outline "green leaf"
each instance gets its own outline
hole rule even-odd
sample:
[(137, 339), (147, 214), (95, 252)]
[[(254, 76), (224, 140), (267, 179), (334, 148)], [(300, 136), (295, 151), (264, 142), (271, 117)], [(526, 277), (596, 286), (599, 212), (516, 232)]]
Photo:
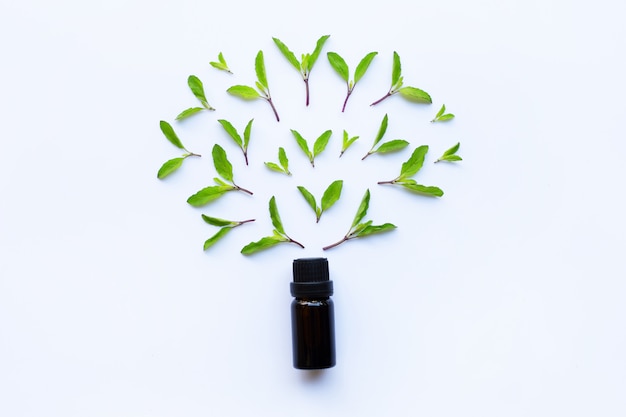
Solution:
[(409, 145), (409, 142), (405, 140), (397, 139), (382, 144), (376, 151), (378, 153), (383, 153), (381, 154), (388, 153), (398, 151), (402, 149), (403, 149)]
[(443, 104), (441, 108), (437, 114), (436, 113), (435, 119), (437, 119), (441, 117), (445, 112), (445, 104)]
[(286, 239), (281, 237), (275, 236), (271, 236), (267, 237), (262, 237), (259, 241), (250, 243), (241, 249), (241, 253), (245, 255), (249, 255), (274, 246), (280, 243), (288, 241)]
[(414, 102), (423, 103), (427, 103), (429, 104), (433, 102), (429, 94), (422, 90), (414, 87), (401, 87), (398, 91), (402, 97)]
[(220, 239), (233, 229), (231, 228), (233, 227), (223, 227), (214, 235), (210, 238), (205, 241), (203, 248), (205, 250), (209, 249), (212, 246)]
[(279, 162), (286, 172), (289, 172), (288, 169), (289, 162), (285, 151), (283, 147), (279, 147), (278, 154)]
[(360, 61), (356, 68), (354, 78), (354, 84), (358, 83), (359, 81), (364, 75), (372, 61), (377, 54), (377, 52), (370, 52)]
[(186, 150), (185, 149), (182, 143), (169, 123), (165, 121), (160, 121), (160, 128), (162, 132), (169, 141), (175, 146), (180, 149)]
[(462, 161), (462, 159), (460, 156), (456, 155), (448, 155), (447, 156), (443, 156), (437, 160), (440, 161), (447, 161), (449, 162)]
[(352, 224), (351, 229), (358, 225), (363, 218), (364, 218), (367, 213), (369, 206), (370, 197), (370, 193), (369, 189), (367, 189), (363, 197), (354, 219)]
[(227, 89), (227, 92), (232, 95), (239, 97), (246, 100), (252, 100), (257, 99), (263, 97), (253, 88), (248, 86), (242, 85), (236, 85)]
[(227, 183), (221, 179), (217, 177), (214, 177), (213, 179), (216, 184), (222, 186), (230, 186), (232, 185)]
[(232, 164), (228, 161), (226, 153), (223, 148), (219, 144), (215, 144), (212, 150), (212, 155), (215, 168), (218, 174), (223, 178), (228, 181), (233, 182), (233, 175)]
[(234, 226), (238, 224), (238, 222), (228, 220), (214, 217), (212, 217), (202, 214), (201, 216), (204, 221), (208, 224), (215, 226), (221, 227), (226, 226)]
[(185, 158), (179, 157), (180, 158), (175, 158), (167, 161), (163, 164), (159, 170), (157, 175), (158, 179), (162, 179), (166, 177), (178, 169), (182, 164)]
[(428, 145), (422, 145), (415, 149), (410, 157), (407, 161), (403, 163), (401, 170), (400, 176), (397, 178), (407, 178), (412, 176), (416, 174), (422, 167), (424, 162), (425, 156), (428, 151)]
[(265, 166), (269, 168), (271, 170), (282, 173), (287, 173), (284, 169), (275, 163), (271, 162), (264, 162)]
[(452, 120), (455, 116), (456, 115), (449, 113), (451, 114), (446, 114), (439, 117), (436, 121), (442, 122)]
[(220, 62), (209, 62), (211, 63), (209, 64), (215, 68), (228, 72), (232, 74), (232, 71), (229, 69), (225, 59), (221, 51), (218, 55), (218, 61)]
[(308, 145), (305, 139), (295, 130), (291, 129), (291, 131), (297, 143), (310, 160), (312, 160), (313, 156), (310, 151), (308, 147)]
[(388, 125), (388, 116), (389, 115), (385, 114), (378, 132), (373, 145), (372, 148), (380, 141), (386, 132)]
[(267, 80), (265, 67), (263, 53), (261, 49), (257, 55), (255, 61), (255, 70), (258, 80), (267, 90), (268, 84)]
[(314, 197), (305, 187), (301, 186), (297, 186), (298, 189), (306, 201), (313, 210), (313, 211), (317, 213), (317, 206), (316, 201)]
[(328, 52), (327, 55), (329, 62), (334, 70), (338, 73), (345, 82), (349, 82), (349, 70), (348, 66), (343, 58), (334, 52)]
[(353, 231), (347, 235), (353, 237), (358, 236), (358, 235), (361, 231), (367, 227), (369, 227), (373, 222), (374, 221), (370, 220), (364, 223), (360, 223), (351, 229)]
[(285, 57), (299, 72), (301, 71), (301, 67), (300, 63), (293, 52), (288, 49), (288, 48), (283, 42), (276, 38), (272, 38), (274, 42)]
[(232, 124), (228, 121), (223, 119), (219, 119), (218, 121), (224, 129), (235, 142), (239, 147), (242, 147), (242, 140), (239, 134)]
[(310, 54), (306, 67), (309, 71), (312, 69), (320, 54), (325, 42), (331, 36), (329, 35), (324, 35), (317, 40), (316, 46), (312, 54)]
[(395, 50), (393, 53), (392, 81), (391, 84), (393, 89), (399, 82), (401, 82), (401, 63), (400, 58), (397, 52)]
[(202, 206), (220, 197), (225, 193), (235, 189), (231, 186), (210, 186), (204, 188), (191, 196), (186, 200), (191, 206), (198, 207)]
[(340, 198), (342, 190), (343, 182), (342, 180), (337, 180), (332, 183), (329, 186), (325, 191), (322, 197), (321, 202), (321, 210), (325, 211), (335, 204), (338, 199)]
[(176, 120), (182, 120), (198, 113), (206, 109), (202, 107), (193, 107), (182, 111), (179, 115), (176, 116)]
[(332, 134), (332, 130), (327, 130), (318, 137), (314, 143), (314, 147), (313, 152), (314, 157), (318, 155), (322, 152), (323, 152), (327, 145)]
[(243, 150), (246, 151), (248, 147), (250, 139), (251, 133), (252, 124), (254, 120), (255, 119), (251, 119), (246, 126), (244, 130)]
[(446, 156), (452, 155), (456, 153), (460, 147), (460, 142), (457, 143), (457, 144), (445, 151), (443, 155)]
[(206, 109), (210, 110), (214, 110), (214, 108), (210, 106), (206, 99), (204, 90), (203, 85), (201, 81), (198, 77), (194, 75), (190, 75), (188, 78), (188, 85), (194, 95), (202, 104)]
[(409, 179), (396, 183), (416, 193), (428, 196), (439, 197), (443, 196), (444, 192), (440, 188), (433, 186), (426, 186), (416, 183), (415, 180)]
[(284, 234), (286, 234), (285, 233), (279, 213), (277, 207), (276, 201), (274, 196), (272, 196), (269, 202), (269, 210), (272, 223), (274, 227), (279, 233)]
[(378, 225), (369, 225), (364, 228), (359, 232), (357, 236), (360, 237), (364, 237), (370, 235), (388, 231), (390, 231), (396, 228), (396, 226), (390, 223), (384, 223), (386, 224)]

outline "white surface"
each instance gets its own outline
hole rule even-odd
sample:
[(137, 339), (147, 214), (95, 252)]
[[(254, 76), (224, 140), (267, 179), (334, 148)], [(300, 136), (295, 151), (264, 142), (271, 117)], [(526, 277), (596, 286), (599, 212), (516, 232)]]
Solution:
[[(0, 183), (0, 416), (177, 416), (312, 415), (545, 416), (622, 416), (626, 414), (625, 303), (623, 160), (626, 149), (622, 127), (624, 86), (624, 8), (621, 2), (511, 1), (386, 2), (362, 7), (332, 2), (127, 2), (26, 1), (0, 5), (2, 152)], [(313, 377), (291, 368), (288, 282), (294, 257), (327, 255), (336, 289), (338, 366)], [(374, 183), (395, 176), (409, 152), (358, 160), (369, 148), (384, 113), (391, 117), (386, 139), (400, 137), (432, 147), (425, 166), (415, 179), (443, 188), (447, 195), (434, 201)], [(157, 125), (197, 102), (185, 86), (188, 74), (197, 74), (205, 83), (208, 99), (219, 110), (173, 125), (188, 148), (202, 154), (164, 182), (155, 178), (160, 163), (180, 153), (162, 137)], [(211, 148), (218, 141), (227, 151), (238, 183), (256, 192), (254, 196), (229, 195), (202, 210), (191, 209), (184, 199), (212, 181)], [(347, 243), (325, 254), (319, 248), (343, 236), (366, 187), (373, 191), (369, 219), (399, 225), (393, 233)], [(282, 121), (277, 124), (265, 102), (240, 102), (224, 92), (229, 85), (254, 82), (254, 55), (264, 49), (269, 82)], [(304, 84), (270, 40), (278, 36), (298, 54), (310, 51), (321, 34), (332, 35), (311, 75), (312, 106), (304, 108)], [(288, 233), (308, 247), (284, 245), (250, 258), (238, 254), (243, 245), (271, 232), (266, 202), (275, 194)], [(325, 52), (337, 51), (353, 69), (360, 58), (373, 49), (380, 52), (341, 115), (344, 86), (327, 62)], [(406, 85), (421, 87), (433, 95), (433, 106), (413, 105), (396, 96), (372, 108), (367, 105), (387, 92), (394, 49), (401, 55)], [(317, 224), (295, 187), (304, 184), (317, 196), (335, 178), (345, 179), (344, 196)], [(257, 222), (234, 231), (208, 253), (201, 251), (203, 241), (218, 230), (201, 222), (200, 213), (230, 218), (257, 217)], [(328, 127), (336, 131), (314, 170), (295, 147), (288, 129), (294, 128), (311, 140)], [(255, 117), (248, 169), (215, 120), (224, 117), (240, 128)], [(289, 178), (267, 172), (261, 162), (275, 159), (278, 146), (286, 147), (295, 176)], [(463, 163), (432, 165), (433, 159), (459, 140)], [(443, 102), (458, 118), (446, 126), (427, 123)], [(343, 128), (362, 137), (339, 161), (340, 135)], [(232, 77), (208, 66), (221, 50), (235, 73)]]

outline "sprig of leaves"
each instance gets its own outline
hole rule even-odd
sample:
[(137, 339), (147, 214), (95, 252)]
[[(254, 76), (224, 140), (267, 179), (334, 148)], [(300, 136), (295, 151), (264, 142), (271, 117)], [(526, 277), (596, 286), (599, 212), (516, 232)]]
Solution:
[(280, 51), (291, 64), (301, 75), (305, 84), (306, 94), (306, 106), (309, 106), (309, 79), (310, 73), (321, 52), (325, 42), (331, 35), (325, 35), (317, 40), (316, 46), (313, 52), (301, 55), (301, 60), (298, 60), (295, 55), (282, 41), (277, 38), (273, 37), (275, 43)]
[(327, 210), (337, 202), (341, 195), (343, 184), (343, 180), (336, 180), (329, 185), (323, 194), (320, 207), (317, 205), (316, 200), (312, 193), (302, 186), (297, 187), (306, 201), (316, 214), (316, 223), (320, 220), (322, 213)]
[(398, 93), (407, 100), (415, 102), (431, 104), (432, 100), (429, 94), (419, 88), (407, 86), (403, 86), (403, 78), (401, 74), (401, 62), (398, 53), (394, 51), (391, 82), (391, 86), (386, 95), (371, 104), (373, 106), (381, 102), (387, 98)]
[(342, 112), (344, 112), (348, 100), (358, 82), (363, 76), (374, 58), (377, 54), (377, 52), (370, 52), (360, 61), (355, 70), (354, 78), (350, 81), (349, 74), (349, 67), (343, 58), (335, 52), (328, 52), (327, 55), (329, 62), (332, 67), (346, 83), (347, 91), (346, 97), (343, 104)]
[(365, 237), (374, 234), (389, 231), (394, 229), (397, 227), (390, 223), (385, 223), (381, 225), (374, 225), (372, 220), (361, 222), (366, 215), (369, 207), (370, 197), (370, 191), (367, 189), (358, 209), (351, 226), (349, 230), (343, 238), (337, 242), (323, 248), (323, 250), (327, 250), (337, 246), (347, 241), (352, 239)]
[(246, 85), (234, 85), (226, 90), (230, 94), (246, 100), (264, 99), (269, 103), (273, 111), (277, 121), (280, 121), (280, 119), (273, 102), (269, 90), (265, 66), (263, 52), (261, 49), (255, 59), (255, 70), (257, 77), (256, 85), (257, 89)]
[(190, 156), (195, 156), (200, 157), (200, 155), (191, 152), (186, 149), (170, 124), (165, 121), (160, 121), (160, 129), (167, 139), (175, 146), (180, 149), (186, 151), (181, 157), (171, 159), (165, 162), (158, 171), (157, 175), (158, 179), (163, 179), (178, 169), (186, 158)]
[(297, 143), (304, 153), (305, 153), (313, 167), (315, 166), (314, 163), (315, 157), (319, 155), (326, 147), (332, 134), (332, 130), (328, 130), (323, 133), (315, 140), (312, 151), (310, 150), (306, 140), (295, 129), (290, 129)]
[(445, 151), (441, 157), (434, 162), (436, 163), (442, 161), (452, 162), (457, 161), (461, 161), (462, 159), (460, 156), (456, 155), (456, 153), (460, 147), (460, 142), (457, 144)]
[(293, 175), (289, 170), (289, 161), (286, 154), (285, 149), (280, 146), (278, 151), (279, 165), (272, 162), (264, 162), (265, 166), (271, 170), (285, 174), (289, 176)]
[(198, 77), (194, 75), (190, 75), (188, 78), (188, 85), (195, 97), (199, 100), (203, 107), (192, 107), (185, 110), (180, 113), (176, 118), (176, 120), (182, 120), (198, 113), (205, 110), (212, 111), (216, 110), (208, 102), (206, 98), (203, 85), (201, 81)]
[(227, 158), (226, 152), (220, 145), (215, 144), (212, 150), (212, 155), (215, 168), (217, 172), (223, 179), (215, 177), (214, 181), (217, 185), (213, 186), (209, 186), (202, 189), (188, 198), (186, 202), (195, 207), (200, 207), (220, 197), (225, 193), (231, 191), (241, 191), (252, 196), (252, 192), (237, 185), (233, 180), (233, 172), (232, 165)]
[(215, 234), (204, 242), (204, 246), (203, 248), (205, 251), (211, 247), (219, 240), (223, 237), (234, 228), (242, 225), (248, 223), (255, 221), (255, 219), (251, 219), (240, 221), (235, 221), (227, 220), (219, 218), (212, 217), (202, 214), (202, 218), (206, 223), (211, 225), (220, 227), (220, 230)]
[(450, 113), (445, 113), (446, 109), (446, 107), (444, 103), (441, 108), (434, 118), (431, 121), (431, 123), (438, 122), (443, 122), (451, 120), (455, 117), (455, 115)]
[(355, 141), (359, 139), (359, 136), (355, 136), (350, 138), (347, 131), (345, 129), (343, 132), (342, 147), (340, 155), (340, 158), (344, 153)]
[(394, 179), (389, 181), (381, 181), (377, 184), (384, 184), (399, 185), (419, 194), (436, 197), (441, 197), (444, 193), (440, 188), (433, 186), (426, 186), (419, 184), (414, 180), (410, 178), (416, 174), (422, 168), (428, 149), (428, 145), (422, 145), (415, 149), (410, 158), (402, 164), (400, 175)]
[(371, 148), (368, 152), (362, 159), (362, 160), (366, 159), (369, 155), (376, 153), (381, 153), (381, 154), (393, 152), (398, 151), (404, 148), (409, 145), (408, 141), (401, 139), (396, 139), (386, 142), (382, 144), (376, 148), (377, 144), (381, 141), (383, 137), (386, 132), (388, 125), (388, 116), (389, 115), (385, 114), (378, 132), (373, 144)]
[(210, 62), (210, 65), (215, 68), (219, 70), (225, 71), (231, 74), (232, 74), (232, 72), (229, 68), (222, 53), (223, 52), (219, 52), (218, 57), (218, 62), (212, 61), (214, 62)]
[(248, 165), (248, 159), (247, 152), (251, 134), (251, 130), (252, 124), (254, 119), (251, 119), (246, 126), (243, 135), (243, 140), (237, 131), (229, 121), (222, 119), (218, 120), (218, 121), (229, 135), (235, 142), (239, 146), (243, 153), (246, 165)]
[(280, 243), (294, 243), (304, 249), (304, 246), (291, 238), (286, 234), (279, 214), (274, 196), (272, 196), (269, 202), (269, 207), (270, 217), (274, 228), (272, 236), (263, 237), (258, 241), (250, 243), (241, 249), (241, 253), (245, 255), (249, 255), (274, 246)]

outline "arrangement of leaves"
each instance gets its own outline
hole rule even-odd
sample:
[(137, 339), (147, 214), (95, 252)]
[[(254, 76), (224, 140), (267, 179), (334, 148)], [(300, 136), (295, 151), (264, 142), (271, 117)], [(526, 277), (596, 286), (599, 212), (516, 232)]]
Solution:
[(316, 156), (323, 152), (327, 145), (331, 136), (332, 136), (332, 131), (328, 130), (324, 132), (315, 140), (312, 152), (309, 148), (307, 141), (295, 130), (291, 128), (291, 131), (297, 143), (302, 150), (308, 158), (312, 166), (315, 167), (314, 161)]
[(252, 124), (254, 119), (251, 119), (245, 127), (243, 135), (243, 140), (237, 131), (229, 121), (223, 119), (219, 119), (218, 121), (229, 135), (235, 142), (239, 146), (243, 153), (246, 165), (248, 165), (248, 159), (247, 152), (250, 139), (251, 131)]
[(317, 204), (315, 198), (305, 187), (301, 186), (297, 187), (306, 201), (316, 214), (316, 222), (319, 222), (322, 214), (337, 202), (341, 195), (343, 184), (343, 180), (336, 180), (329, 185), (323, 194), (320, 207)]
[(359, 139), (359, 136), (355, 136), (350, 138), (348, 133), (345, 129), (343, 132), (342, 147), (340, 155), (340, 158), (344, 153), (355, 141)]
[(462, 158), (456, 154), (456, 153), (460, 147), (460, 142), (455, 145), (444, 152), (444, 153), (440, 158), (435, 161), (435, 163), (442, 161), (453, 162), (462, 160)]
[(393, 64), (392, 71), (391, 86), (386, 95), (371, 104), (373, 106), (394, 95), (398, 93), (403, 97), (408, 100), (420, 103), (424, 103), (431, 104), (432, 100), (429, 94), (419, 88), (407, 86), (403, 86), (403, 78), (401, 74), (402, 71), (400, 58), (397, 52), (394, 51), (393, 56)]
[(306, 96), (306, 106), (309, 106), (309, 79), (310, 73), (321, 52), (325, 42), (331, 35), (325, 35), (318, 39), (315, 49), (312, 53), (302, 54), (300, 62), (295, 55), (280, 39), (274, 37), (273, 40), (280, 51), (291, 64), (301, 75), (305, 84)]
[(231, 74), (232, 74), (232, 72), (229, 68), (221, 51), (218, 55), (218, 62), (212, 61), (214, 62), (210, 62), (210, 65), (215, 68), (219, 70), (225, 71)]
[(327, 55), (329, 62), (335, 70), (346, 83), (347, 93), (342, 108), (342, 112), (344, 112), (346, 107), (347, 102), (355, 87), (358, 82), (364, 75), (372, 61), (377, 54), (377, 52), (370, 52), (360, 61), (356, 68), (353, 80), (350, 80), (349, 75), (349, 67), (343, 58), (335, 52), (328, 52)]
[(422, 145), (415, 149), (410, 158), (402, 164), (400, 175), (393, 180), (377, 182), (380, 184), (384, 184), (399, 185), (417, 193), (429, 196), (440, 197), (443, 195), (443, 191), (439, 188), (434, 186), (426, 186), (419, 184), (414, 180), (410, 178), (416, 174), (422, 168), (428, 149), (428, 145)]
[(267, 79), (263, 53), (261, 49), (257, 54), (255, 61), (255, 70), (257, 77), (256, 85), (257, 89), (244, 85), (236, 85), (227, 89), (227, 92), (242, 99), (247, 100), (263, 99), (267, 101), (271, 107), (278, 123), (280, 119), (271, 97)]
[(396, 228), (396, 226), (390, 223), (386, 223), (379, 225), (372, 225), (373, 221), (371, 220), (362, 223), (363, 218), (366, 216), (369, 206), (370, 198), (370, 191), (367, 189), (361, 202), (350, 228), (344, 237), (340, 240), (330, 245), (324, 247), (323, 250), (327, 250), (337, 246), (351, 239), (361, 238), (375, 234), (392, 230)]
[(202, 214), (202, 218), (206, 223), (211, 225), (220, 227), (220, 230), (215, 234), (204, 242), (203, 248), (205, 251), (211, 247), (219, 240), (223, 237), (234, 228), (242, 225), (248, 223), (255, 221), (255, 219), (251, 219), (240, 221), (235, 221), (227, 220), (219, 218), (212, 217)]
[(378, 132), (373, 144), (371, 148), (365, 156), (363, 156), (362, 160), (375, 153), (381, 153), (381, 154), (393, 152), (403, 149), (409, 145), (408, 141), (401, 139), (397, 139), (386, 142), (382, 144), (376, 148), (376, 147), (383, 137), (386, 132), (388, 125), (388, 116), (389, 115), (385, 114)]
[[(194, 207), (204, 206), (230, 191), (239, 191), (252, 195), (251, 191), (241, 187), (234, 182), (233, 167), (227, 157), (226, 151), (219, 144), (214, 144), (212, 150), (212, 161), (218, 176), (213, 178), (215, 185), (209, 185), (187, 198), (187, 202)], [(444, 194), (440, 188), (418, 184), (413, 178), (422, 168), (429, 148), (426, 144), (414, 149), (409, 159), (403, 163), (398, 176), (391, 180), (377, 182), (382, 185), (397, 185), (421, 195), (440, 197)], [(263, 99), (268, 102), (278, 123), (280, 119), (270, 93), (263, 51), (259, 50), (255, 58), (256, 81), (254, 86), (236, 84), (227, 89), (226, 93), (245, 100)], [(365, 220), (370, 202), (370, 190), (367, 188), (350, 228), (342, 239), (322, 249), (328, 250), (350, 240), (393, 230), (397, 227), (389, 222), (375, 226), (371, 220)], [(329, 65), (346, 83), (346, 94), (341, 111), (344, 112), (356, 85), (361, 81), (378, 52), (370, 52), (363, 57), (357, 65), (352, 78), (347, 62), (337, 52), (327, 52)], [(276, 199), (273, 195), (269, 201), (269, 210), (273, 228), (271, 235), (249, 243), (240, 250), (242, 254), (249, 255), (275, 246), (281, 243), (292, 243), (304, 249), (304, 245), (286, 234), (276, 203)], [(300, 61), (279, 38), (272, 38), (281, 53), (301, 75), (305, 85), (307, 107), (310, 101), (309, 80), (311, 71), (330, 35), (326, 35), (319, 38), (312, 53), (302, 54)], [(410, 101), (431, 104), (432, 100), (429, 94), (418, 88), (404, 85), (400, 56), (394, 50), (390, 89), (384, 96), (370, 105), (373, 106), (396, 94)], [(340, 199), (344, 184), (343, 180), (335, 180), (327, 187), (318, 203), (314, 195), (304, 186), (296, 187), (315, 214), (317, 224), (323, 215)], [(160, 121), (160, 129), (171, 144), (184, 151), (182, 156), (168, 160), (158, 169), (157, 178), (163, 179), (175, 172), (189, 156), (201, 156), (187, 150), (168, 122)], [(389, 117), (385, 114), (371, 147), (362, 160), (375, 153), (384, 154), (402, 150), (410, 145), (407, 140), (396, 139), (381, 143), (388, 127)], [(326, 130), (313, 142), (312, 147), (296, 129), (290, 129), (299, 148), (304, 152), (312, 167), (315, 167), (315, 160), (326, 148), (332, 135), (332, 130)], [(217, 232), (204, 242), (204, 250), (209, 249), (233, 229), (256, 220), (227, 220), (202, 214), (202, 219), (208, 224), (220, 228)], [(254, 118), (250, 119), (241, 134), (230, 121), (223, 118), (218, 120), (224, 130), (241, 150), (247, 167), (248, 163), (248, 150)], [(191, 75), (186, 79), (189, 87), (202, 106), (189, 108), (177, 115), (176, 120), (181, 120), (206, 110), (215, 110), (207, 101), (203, 84), (197, 76)], [(283, 147), (278, 147), (278, 162), (263, 162), (269, 170), (291, 176), (287, 155)], [(444, 152), (435, 162), (453, 162), (463, 160), (457, 153), (460, 142)], [(360, 136), (351, 136), (344, 128), (340, 158)], [(220, 51), (217, 60), (209, 63), (213, 68), (233, 74)], [(456, 116), (446, 112), (445, 103), (430, 122), (443, 122), (451, 120)]]
[(443, 104), (441, 108), (436, 115), (431, 121), (431, 123), (438, 122), (443, 122), (451, 120), (455, 117), (455, 115), (450, 113), (445, 114), (446, 108), (445, 104)]
[(190, 75), (188, 78), (188, 85), (195, 97), (199, 100), (203, 107), (195, 107), (189, 108), (181, 112), (176, 118), (176, 120), (182, 120), (198, 113), (205, 110), (214, 111), (215, 109), (208, 102), (206, 98), (203, 85), (201, 81), (198, 77), (194, 75)]
[(280, 146), (278, 151), (279, 165), (272, 162), (265, 162), (264, 164), (271, 170), (285, 174), (289, 176), (293, 175), (289, 170), (289, 161), (286, 154), (285, 149)]
[(186, 202), (195, 207), (200, 207), (220, 197), (225, 193), (231, 191), (241, 191), (252, 196), (252, 192), (235, 184), (233, 180), (233, 170), (232, 165), (227, 158), (226, 153), (222, 147), (215, 143), (212, 150), (212, 155), (215, 168), (218, 174), (222, 179), (215, 177), (214, 181), (217, 185), (213, 186), (209, 186), (202, 189), (188, 198)]
[(170, 124), (165, 121), (160, 121), (160, 128), (162, 132), (171, 143), (178, 148), (186, 152), (180, 157), (171, 159), (165, 162), (158, 171), (157, 176), (160, 179), (164, 179), (179, 168), (187, 157), (192, 156), (200, 157), (200, 155), (191, 152), (186, 149)]
[(270, 248), (280, 243), (294, 243), (304, 249), (303, 245), (289, 237), (285, 232), (278, 210), (274, 196), (272, 196), (269, 202), (269, 207), (270, 217), (274, 228), (273, 233), (271, 236), (264, 237), (257, 241), (250, 243), (241, 249), (241, 254), (248, 255)]

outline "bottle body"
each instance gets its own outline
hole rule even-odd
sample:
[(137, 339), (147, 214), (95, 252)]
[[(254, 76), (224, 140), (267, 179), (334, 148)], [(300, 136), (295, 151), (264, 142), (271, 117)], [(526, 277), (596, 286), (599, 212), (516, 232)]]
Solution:
[(296, 298), (291, 305), (293, 357), (293, 366), (298, 369), (322, 369), (332, 367), (336, 364), (334, 326), (334, 306), (332, 301), (329, 297), (320, 299), (312, 299)]

